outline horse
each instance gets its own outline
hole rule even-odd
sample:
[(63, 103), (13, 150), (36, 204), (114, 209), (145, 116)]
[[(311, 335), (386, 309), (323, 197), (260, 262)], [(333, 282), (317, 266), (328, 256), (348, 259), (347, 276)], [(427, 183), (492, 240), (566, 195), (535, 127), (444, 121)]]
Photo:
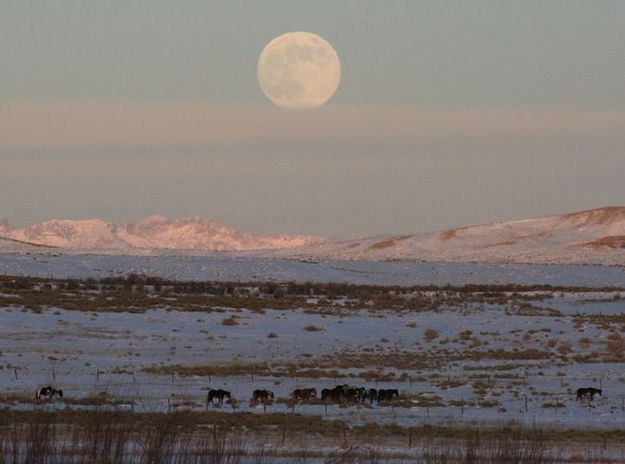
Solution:
[(259, 402), (266, 403), (274, 399), (274, 394), (272, 391), (266, 390), (254, 390), (253, 393), (252, 398), (252, 402)]
[(223, 405), (224, 398), (228, 398), (228, 400), (231, 400), (231, 392), (220, 389), (211, 389), (208, 393), (207, 398), (207, 402), (213, 404), (215, 399), (217, 399), (219, 405)]
[(304, 389), (295, 389), (292, 394), (293, 399), (296, 400), (305, 400), (303, 401), (309, 400), (313, 398), (317, 398), (317, 392), (316, 388), (308, 388)]
[(367, 393), (367, 396), (370, 402), (370, 404), (373, 404), (374, 401), (378, 400), (378, 392), (376, 389), (372, 388), (370, 388)]
[(390, 401), (394, 399), (392, 398), (399, 398), (399, 394), (397, 389), (380, 389), (378, 392), (378, 404), (379, 404), (384, 401)]
[(585, 397), (589, 397), (589, 400), (592, 401), (594, 397), (595, 394), (602, 396), (602, 390), (596, 388), (590, 387), (586, 388), (578, 388), (576, 392), (577, 393), (576, 398), (576, 400), (581, 400)]
[(331, 401), (339, 403), (345, 398), (345, 386), (339, 385), (331, 389), (323, 389), (321, 392), (321, 399), (325, 401)]
[(321, 399), (324, 401), (332, 401), (337, 402), (340, 400), (340, 396), (336, 390), (337, 389), (322, 389), (321, 392)]
[(63, 397), (63, 393), (61, 389), (56, 389), (51, 386), (47, 386), (45, 387), (37, 388), (35, 396), (37, 400), (41, 399), (43, 397), (50, 399), (51, 399), (56, 395), (57, 395), (62, 398)]
[(364, 401), (363, 398), (366, 392), (364, 388), (353, 387), (346, 390), (344, 394), (344, 397), (347, 401), (352, 402), (360, 402)]

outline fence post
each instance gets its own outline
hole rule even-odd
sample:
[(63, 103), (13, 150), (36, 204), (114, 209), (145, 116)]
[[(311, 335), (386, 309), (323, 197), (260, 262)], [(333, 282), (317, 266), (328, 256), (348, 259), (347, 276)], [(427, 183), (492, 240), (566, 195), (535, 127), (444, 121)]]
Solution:
[(18, 375), (17, 368), (14, 368), (14, 372), (15, 380), (18, 380)]
[(558, 415), (558, 411), (559, 407), (558, 408), (559, 402), (560, 397), (558, 396), (556, 396), (554, 411), (555, 409), (555, 415)]

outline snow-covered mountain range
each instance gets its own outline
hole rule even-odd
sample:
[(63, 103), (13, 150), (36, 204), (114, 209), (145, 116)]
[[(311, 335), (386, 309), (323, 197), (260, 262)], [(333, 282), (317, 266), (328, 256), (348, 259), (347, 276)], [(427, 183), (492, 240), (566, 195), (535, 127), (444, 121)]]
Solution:
[(248, 232), (205, 218), (168, 219), (161, 216), (153, 216), (129, 223), (110, 223), (99, 219), (79, 220), (52, 220), (21, 228), (12, 228), (7, 221), (0, 221), (0, 252), (35, 252), (53, 249), (57, 252), (74, 251), (87, 251), (126, 254), (148, 252), (156, 254), (180, 251), (193, 254), (201, 254), (213, 251), (236, 251), (259, 256), (322, 260), (406, 260), (449, 262), (533, 263), (575, 263), (625, 265), (625, 207), (607, 207), (561, 215), (472, 226), (429, 233), (375, 237), (343, 241), (332, 241), (304, 235), (264, 235)]
[[(238, 229), (210, 219), (195, 217), (180, 219), (169, 219), (162, 216), (152, 216), (130, 223), (111, 223), (98, 219), (76, 220), (51, 220), (21, 228), (11, 228), (7, 220), (0, 222), (0, 237), (5, 238), (5, 246), (9, 243), (6, 239), (17, 241), (33, 245), (43, 245), (62, 249), (130, 252), (140, 250), (185, 250), (201, 252), (230, 250), (235, 251), (277, 249), (285, 249), (312, 244), (320, 240), (312, 236), (280, 234), (270, 235), (256, 234)], [(0, 251), (4, 248), (0, 242)]]
[(411, 260), (445, 262), (535, 263), (573, 263), (625, 265), (625, 207), (607, 207), (561, 215), (464, 227), (429, 233), (378, 237), (330, 243), (324, 242), (286, 253), (301, 258), (320, 259), (375, 260)]

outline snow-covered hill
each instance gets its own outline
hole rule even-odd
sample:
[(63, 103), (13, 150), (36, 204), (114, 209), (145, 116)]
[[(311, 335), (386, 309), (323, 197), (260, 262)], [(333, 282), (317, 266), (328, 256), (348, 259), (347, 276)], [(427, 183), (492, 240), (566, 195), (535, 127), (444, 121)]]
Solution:
[[(321, 240), (312, 236), (279, 234), (273, 235), (260, 235), (238, 229), (213, 220), (199, 217), (172, 220), (161, 216), (152, 216), (132, 223), (110, 223), (99, 219), (77, 220), (52, 220), (18, 229), (12, 229), (6, 221), (0, 222), (0, 236), (9, 239), (41, 245), (57, 247), (62, 249), (116, 251), (125, 252), (141, 250), (190, 250), (199, 252), (232, 250), (236, 251), (298, 247), (311, 244)], [(0, 243), (0, 251), (6, 251), (4, 246)]]
[(79, 220), (52, 220), (18, 229), (11, 228), (7, 221), (0, 221), (0, 252), (29, 252), (42, 251), (41, 246), (56, 247), (55, 251), (84, 251), (113, 254), (165, 254), (178, 253), (202, 255), (212, 251), (236, 251), (248, 256), (322, 260), (373, 260), (378, 261), (401, 260), (448, 262), (521, 263), (569, 263), (625, 265), (625, 207), (607, 207), (563, 215), (471, 226), (430, 233), (365, 238), (338, 242), (302, 235), (260, 235), (238, 229), (213, 220), (197, 217), (173, 220), (160, 216), (153, 216), (129, 223), (110, 223), (99, 219)]
[(332, 243), (324, 242), (285, 253), (294, 257), (317, 259), (379, 260), (416, 260), (446, 262), (537, 263), (625, 264), (625, 207), (607, 207), (563, 215), (471, 226), (430, 233), (378, 237)]

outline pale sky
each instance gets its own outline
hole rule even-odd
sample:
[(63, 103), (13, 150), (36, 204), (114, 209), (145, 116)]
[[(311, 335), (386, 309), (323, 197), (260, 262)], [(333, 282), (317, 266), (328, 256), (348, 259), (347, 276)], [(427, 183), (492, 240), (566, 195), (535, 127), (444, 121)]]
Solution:
[[(174, 217), (201, 215), (259, 232), (296, 232), (338, 237), (433, 230), (452, 226), (565, 212), (625, 202), (625, 1), (366, 1), (176, 1), (0, 0), (0, 216), (19, 226), (51, 218), (91, 218), (125, 221), (156, 213)], [(300, 113), (274, 107), (263, 95), (256, 80), (257, 59), (264, 46), (275, 36), (294, 30), (313, 32), (331, 42), (341, 59), (342, 81), (336, 94), (325, 107)]]

